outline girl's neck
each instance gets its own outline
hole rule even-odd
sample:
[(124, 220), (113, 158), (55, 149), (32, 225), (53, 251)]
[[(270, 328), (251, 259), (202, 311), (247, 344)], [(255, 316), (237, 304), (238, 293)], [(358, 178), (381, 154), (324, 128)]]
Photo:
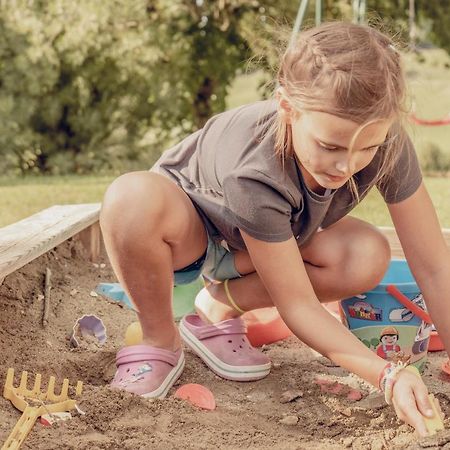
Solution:
[(326, 192), (326, 188), (323, 187), (317, 183), (317, 182), (311, 175), (303, 166), (294, 153), (294, 157), (297, 165), (302, 175), (303, 179), (304, 182), (308, 189), (315, 193), (320, 195), (324, 195)]

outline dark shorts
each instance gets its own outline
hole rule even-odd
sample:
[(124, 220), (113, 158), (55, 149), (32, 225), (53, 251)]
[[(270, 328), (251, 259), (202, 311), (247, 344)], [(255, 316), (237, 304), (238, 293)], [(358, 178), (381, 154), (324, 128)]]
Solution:
[(228, 279), (239, 278), (241, 275), (237, 272), (234, 261), (234, 257), (232, 253), (224, 247), (219, 242), (215, 241), (208, 235), (208, 244), (207, 249), (204, 254), (198, 260), (186, 267), (174, 272), (174, 284), (177, 285), (190, 283), (197, 279), (201, 274), (210, 280), (221, 281)]

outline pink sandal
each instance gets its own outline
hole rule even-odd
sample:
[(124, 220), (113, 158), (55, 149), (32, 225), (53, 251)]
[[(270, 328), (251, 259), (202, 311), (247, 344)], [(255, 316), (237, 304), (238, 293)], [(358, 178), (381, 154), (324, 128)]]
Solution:
[(140, 344), (131, 346), (125, 347), (118, 352), (116, 359), (117, 371), (111, 383), (111, 387), (125, 390), (145, 397), (154, 398), (164, 398), (167, 394), (169, 390), (180, 376), (183, 370), (185, 362), (183, 351), (180, 349), (176, 352)]
[(268, 357), (258, 350), (252, 347), (246, 336), (246, 326), (241, 318), (227, 320), (214, 324), (205, 324), (197, 314), (188, 314), (181, 320), (179, 328), (181, 336), (186, 344), (209, 366), (212, 371), (223, 378), (238, 381), (248, 381), (261, 379), (268, 375), (270, 371), (271, 363)]

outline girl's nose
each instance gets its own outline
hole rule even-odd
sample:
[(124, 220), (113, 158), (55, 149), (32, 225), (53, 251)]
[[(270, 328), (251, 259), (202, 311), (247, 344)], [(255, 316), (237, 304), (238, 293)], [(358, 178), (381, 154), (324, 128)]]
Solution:
[(353, 172), (354, 166), (354, 162), (352, 157), (351, 156), (347, 156), (338, 160), (335, 165), (336, 170), (340, 172), (343, 175), (351, 175)]

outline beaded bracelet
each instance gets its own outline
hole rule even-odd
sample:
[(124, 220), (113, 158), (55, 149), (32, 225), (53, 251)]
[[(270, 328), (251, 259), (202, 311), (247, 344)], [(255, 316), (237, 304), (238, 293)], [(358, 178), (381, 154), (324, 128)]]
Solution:
[(380, 380), (379, 384), (380, 390), (384, 391), (386, 403), (391, 406), (392, 402), (393, 388), (395, 384), (397, 374), (402, 370), (406, 368), (406, 364), (400, 362), (396, 364), (392, 363), (388, 363), (383, 370), (380, 375), (379, 380)]
[(394, 366), (394, 363), (390, 362), (388, 362), (380, 373), (378, 377), (378, 389), (384, 392), (384, 385), (381, 383), (385, 382), (385, 378), (387, 374), (391, 371)]

